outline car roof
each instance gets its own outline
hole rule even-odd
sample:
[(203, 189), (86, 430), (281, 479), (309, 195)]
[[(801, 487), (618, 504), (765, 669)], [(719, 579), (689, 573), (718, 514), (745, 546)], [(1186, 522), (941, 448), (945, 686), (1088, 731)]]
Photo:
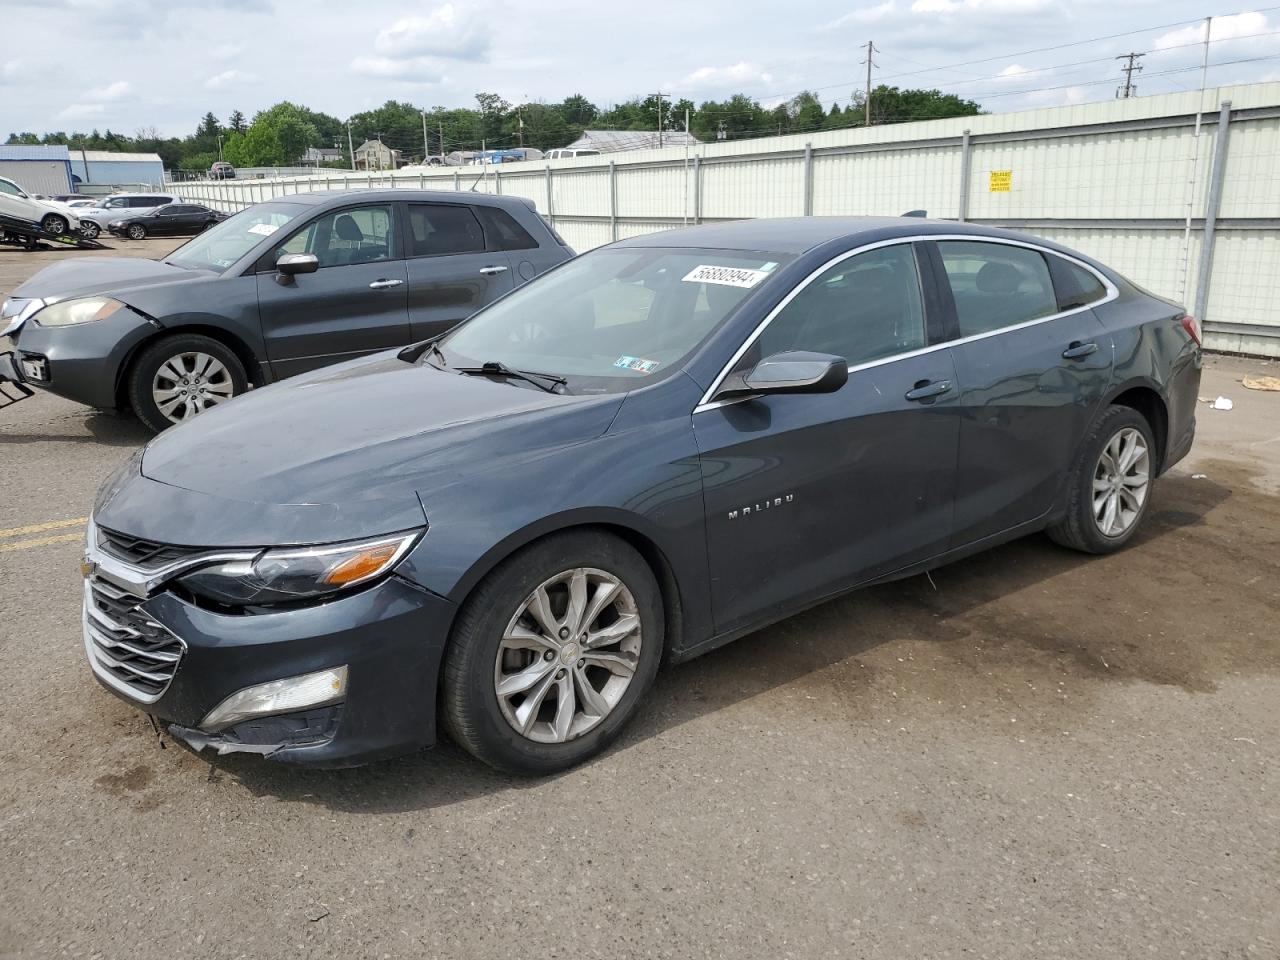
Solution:
[(962, 222), (915, 217), (839, 216), (803, 217), (763, 219), (720, 222), (647, 234), (619, 241), (614, 247), (681, 247), (765, 251), (799, 255), (818, 247), (839, 241), (850, 247), (907, 236), (946, 234), (1021, 240), (1053, 249), (1066, 250), (1052, 242), (1002, 229)]
[(356, 189), (320, 191), (287, 195), (276, 199), (282, 202), (296, 203), (321, 208), (342, 206), (354, 200), (373, 201), (411, 200), (456, 203), (513, 208), (532, 208), (532, 201), (522, 197), (489, 195), (465, 190), (461, 191), (427, 190), (396, 188), (360, 188)]

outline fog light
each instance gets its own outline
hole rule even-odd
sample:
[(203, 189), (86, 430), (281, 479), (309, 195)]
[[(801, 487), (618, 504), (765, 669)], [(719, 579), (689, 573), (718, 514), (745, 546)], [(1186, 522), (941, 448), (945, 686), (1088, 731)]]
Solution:
[(343, 665), (309, 674), (271, 681), (242, 689), (228, 696), (201, 721), (200, 729), (207, 732), (216, 732), (251, 718), (267, 715), (284, 713), (334, 703), (344, 699), (347, 685), (347, 666)]

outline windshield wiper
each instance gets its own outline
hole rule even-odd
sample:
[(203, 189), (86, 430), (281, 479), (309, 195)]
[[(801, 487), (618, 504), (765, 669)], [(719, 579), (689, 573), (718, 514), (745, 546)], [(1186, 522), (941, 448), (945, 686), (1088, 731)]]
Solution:
[(427, 351), (435, 354), (443, 366), (447, 367), (448, 363), (436, 340), (432, 340), (416, 343), (402, 349), (398, 354), (398, 358), (405, 362), (416, 363)]
[(488, 361), (483, 363), (478, 367), (463, 367), (451, 368), (460, 374), (473, 375), (503, 376), (528, 382), (548, 392), (556, 392), (557, 386), (562, 387), (567, 383), (566, 379), (557, 375), (516, 370), (507, 366), (499, 361)]

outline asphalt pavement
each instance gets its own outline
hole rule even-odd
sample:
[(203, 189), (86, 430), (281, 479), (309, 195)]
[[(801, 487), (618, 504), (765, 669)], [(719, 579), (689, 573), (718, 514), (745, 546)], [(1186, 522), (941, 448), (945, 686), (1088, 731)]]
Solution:
[[(1037, 535), (932, 573), (837, 600), (661, 674), (647, 705), (613, 750), (578, 769), (540, 781), (499, 776), (450, 746), (356, 770), (328, 772), (290, 769), (251, 757), (202, 758), (156, 736), (146, 719), (91, 680), (80, 641), (80, 540), (97, 484), (147, 438), (138, 422), (41, 395), (0, 413), (0, 878), (0, 956), (31, 958), (523, 957), (942, 958), (1275, 958), (1280, 949), (1280, 394), (1249, 391), (1238, 382), (1248, 372), (1280, 376), (1280, 363), (1210, 357), (1201, 394), (1233, 399), (1231, 412), (1200, 406), (1200, 435), (1192, 456), (1157, 484), (1147, 525), (1128, 551), (1102, 559), (1069, 553)], [(0, 296), (51, 259), (85, 254), (0, 252)], [(114, 242), (110, 255), (161, 255), (169, 241)]]

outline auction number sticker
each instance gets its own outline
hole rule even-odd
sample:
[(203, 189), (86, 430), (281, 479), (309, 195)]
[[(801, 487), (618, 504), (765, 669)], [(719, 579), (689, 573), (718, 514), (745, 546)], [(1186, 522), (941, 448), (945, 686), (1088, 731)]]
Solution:
[(709, 265), (700, 265), (682, 278), (684, 282), (699, 283), (708, 283), (747, 288), (753, 287), (769, 276), (768, 271)]
[(270, 236), (277, 232), (279, 228), (276, 224), (261, 223), (248, 228), (249, 233), (265, 236)]
[(660, 365), (659, 361), (627, 356), (624, 356), (615, 361), (614, 366), (620, 368), (630, 369), (646, 375), (650, 374), (656, 370)]

